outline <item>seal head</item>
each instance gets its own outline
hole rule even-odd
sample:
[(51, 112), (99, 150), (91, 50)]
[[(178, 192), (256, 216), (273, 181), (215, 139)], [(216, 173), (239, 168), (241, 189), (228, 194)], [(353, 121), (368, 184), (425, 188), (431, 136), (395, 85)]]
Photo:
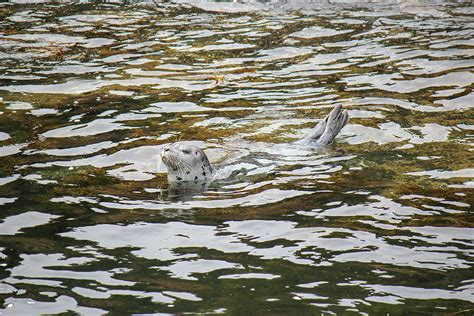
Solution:
[(165, 147), (161, 153), (161, 158), (168, 171), (168, 179), (170, 182), (183, 181), (205, 181), (212, 180), (216, 172), (214, 168), (211, 165), (208, 158), (203, 150), (195, 146), (179, 142)]

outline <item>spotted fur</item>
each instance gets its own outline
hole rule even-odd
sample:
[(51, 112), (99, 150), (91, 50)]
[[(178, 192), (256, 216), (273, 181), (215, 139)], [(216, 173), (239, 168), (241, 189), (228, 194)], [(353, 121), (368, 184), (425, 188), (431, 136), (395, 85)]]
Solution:
[(180, 142), (178, 142), (165, 147), (162, 151), (161, 158), (168, 170), (168, 179), (170, 182), (177, 181), (203, 181), (212, 180), (215, 174), (215, 170), (210, 163), (208, 158), (204, 152), (198, 147)]

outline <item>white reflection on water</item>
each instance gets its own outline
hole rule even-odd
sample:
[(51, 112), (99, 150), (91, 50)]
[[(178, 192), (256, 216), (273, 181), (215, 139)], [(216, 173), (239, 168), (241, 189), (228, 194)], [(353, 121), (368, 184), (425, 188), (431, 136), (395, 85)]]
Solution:
[[(363, 231), (322, 227), (300, 228), (293, 222), (255, 220), (227, 222), (221, 227), (188, 224), (177, 222), (162, 224), (139, 223), (125, 226), (101, 225), (79, 228), (61, 235), (81, 240), (89, 240), (104, 248), (113, 249), (124, 247), (139, 248), (131, 252), (138, 257), (175, 262), (161, 269), (168, 270), (176, 277), (186, 279), (196, 279), (190, 276), (194, 273), (203, 273), (223, 269), (237, 269), (240, 265), (230, 262), (202, 259), (195, 253), (181, 254), (179, 249), (192, 247), (212, 249), (225, 253), (240, 253), (244, 252), (263, 260), (282, 259), (298, 264), (324, 266), (331, 265), (336, 262), (363, 262), (415, 267), (426, 269), (442, 270), (462, 268), (469, 268), (469, 262), (455, 255), (465, 253), (464, 247), (474, 241), (474, 230), (469, 228), (455, 229), (432, 227), (420, 227), (406, 228), (417, 235), (409, 239), (403, 236), (394, 236), (386, 237)], [(430, 246), (402, 246), (396, 241), (422, 240)], [(345, 238), (331, 237), (336, 233), (347, 234)], [(445, 252), (448, 248), (440, 246), (450, 242), (449, 253)], [(304, 252), (305, 259), (299, 255)]]
[(7, 315), (34, 315), (39, 313), (42, 314), (55, 314), (60, 313), (66, 310), (73, 310), (80, 314), (89, 315), (103, 315), (106, 311), (101, 309), (81, 306), (78, 303), (74, 298), (68, 296), (60, 295), (51, 302), (46, 302), (36, 301), (26, 298), (7, 298), (5, 302), (6, 309), (2, 310), (2, 314)]
[(307, 39), (322, 37), (334, 36), (337, 35), (351, 32), (351, 30), (340, 30), (328, 29), (317, 26), (313, 27), (306, 28), (300, 31), (291, 34), (288, 36), (293, 37)]
[(0, 141), (3, 141), (9, 139), (10, 137), (7, 133), (1, 132), (0, 133)]
[(406, 93), (410, 93), (432, 87), (447, 87), (451, 86), (456, 87), (466, 87), (470, 85), (474, 82), (474, 74), (466, 71), (462, 71), (458, 72), (454, 72), (433, 78), (418, 78), (411, 80), (399, 80), (403, 78), (400, 74), (387, 75), (359, 76), (348, 77), (345, 81), (348, 85), (349, 89), (356, 90), (364, 90), (369, 86), (374, 88), (391, 92)]
[[(31, 212), (27, 212), (5, 218), (0, 224), (0, 235), (15, 235), (20, 232), (24, 228), (32, 227), (45, 224), (61, 216), (57, 216), (40, 212)], [(0, 198), (0, 205), (2, 204)]]
[(417, 172), (413, 172), (407, 173), (407, 174), (415, 176), (427, 176), (431, 178), (440, 179), (461, 178), (474, 178), (474, 168), (470, 168), (468, 169), (464, 169), (451, 171), (445, 170), (429, 170)]
[(133, 210), (137, 209), (156, 210), (183, 210), (206, 209), (216, 209), (240, 206), (244, 207), (249, 206), (260, 206), (277, 203), (289, 199), (313, 193), (309, 191), (286, 190), (278, 189), (270, 189), (254, 194), (250, 193), (242, 197), (240, 197), (210, 200), (201, 200), (197, 199), (190, 202), (186, 201), (178, 202), (144, 201), (138, 201), (123, 199), (119, 197), (115, 197), (119, 202), (101, 202), (100, 205), (106, 208), (114, 209)]
[(200, 274), (206, 274), (215, 271), (225, 269), (239, 269), (243, 268), (240, 264), (232, 263), (227, 262), (218, 260), (210, 260), (199, 259), (193, 260), (180, 261), (173, 263), (162, 269), (165, 270), (170, 271), (172, 277), (178, 278), (186, 280), (198, 280), (198, 278), (191, 275)]
[(199, 301), (200, 298), (190, 293), (182, 292), (176, 292), (166, 291), (166, 296), (163, 291), (163, 293), (158, 292), (127, 290), (96, 290), (88, 288), (78, 287), (74, 287), (72, 291), (84, 297), (90, 298), (101, 299), (106, 299), (112, 296), (131, 296), (139, 298), (150, 298), (152, 302), (156, 303), (171, 304), (175, 302), (175, 298), (185, 299), (191, 301)]
[[(182, 255), (176, 252), (177, 248), (186, 247), (200, 247), (203, 243), (207, 245), (208, 249), (213, 249), (224, 252), (239, 252), (251, 250), (248, 246), (243, 245), (239, 243), (239, 239), (234, 236), (216, 235), (218, 232), (214, 226), (198, 225), (193, 225), (180, 222), (171, 222), (164, 224), (139, 223), (127, 226), (107, 225), (101, 225), (81, 228), (61, 235), (78, 239), (82, 239), (86, 236), (90, 236), (90, 240), (93, 240), (101, 247), (112, 249), (122, 247), (136, 247), (140, 249), (132, 252), (134, 255), (150, 259), (156, 259), (164, 261), (188, 258), (194, 258), (197, 256), (193, 254)], [(147, 235), (147, 239), (142, 237)]]
[(9, 156), (14, 155), (21, 152), (21, 149), (27, 146), (27, 144), (16, 144), (12, 145), (0, 146), (0, 157)]
[[(365, 284), (361, 286), (370, 290), (375, 294), (379, 294), (386, 298), (388, 294), (394, 295), (392, 297), (396, 298), (393, 303), (396, 304), (402, 304), (401, 299), (433, 299), (431, 300), (440, 299), (453, 299), (462, 300), (474, 303), (474, 288), (467, 286), (463, 289), (452, 290), (419, 288), (413, 287), (397, 286), (377, 285)], [(375, 301), (380, 301), (375, 297), (370, 297), (366, 300)]]
[[(62, 279), (93, 280), (105, 285), (133, 285), (135, 282), (120, 280), (113, 277), (114, 273), (110, 271), (94, 271), (90, 272), (86, 271), (73, 271), (64, 269), (68, 267), (70, 268), (76, 265), (86, 264), (98, 259), (95, 259), (82, 257), (66, 258), (61, 254), (36, 254), (26, 255), (21, 255), (21, 264), (11, 270), (11, 277), (6, 280), (9, 282), (15, 283), (15, 279), (20, 281), (28, 279), (28, 282), (35, 279), (39, 280), (44, 279)], [(62, 269), (54, 269), (54, 267), (62, 267)]]

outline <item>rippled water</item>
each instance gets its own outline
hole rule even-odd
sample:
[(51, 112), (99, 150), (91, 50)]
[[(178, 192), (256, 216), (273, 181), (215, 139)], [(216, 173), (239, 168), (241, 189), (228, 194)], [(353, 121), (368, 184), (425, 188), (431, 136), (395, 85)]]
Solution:
[[(395, 314), (474, 313), (474, 223), (472, 210), (474, 102), (474, 8), (469, 2), (420, 4), (412, 1), (390, 6), (297, 5), (284, 2), (265, 4), (126, 4), (101, 3), (24, 5), (0, 3), (0, 315), (53, 314), (71, 312), (90, 315), (109, 313), (164, 313), (293, 314), (344, 313)], [(204, 147), (212, 162), (231, 172), (231, 176), (205, 187), (169, 186), (158, 156), (162, 147), (179, 139)], [(287, 144), (301, 137), (338, 103), (350, 112), (351, 120), (331, 146), (323, 150), (299, 149)]]

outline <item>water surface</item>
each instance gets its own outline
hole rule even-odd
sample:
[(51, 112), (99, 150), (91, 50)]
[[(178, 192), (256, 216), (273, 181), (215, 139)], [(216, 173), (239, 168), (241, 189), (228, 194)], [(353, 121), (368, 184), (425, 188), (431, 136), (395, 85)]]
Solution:
[[(449, 314), (474, 312), (474, 236), (472, 202), (474, 172), (472, 148), (474, 123), (474, 9), (468, 2), (410, 2), (392, 5), (263, 3), (197, 3), (131, 4), (85, 2), (77, 4), (0, 4), (0, 313), (7, 315), (55, 314), (71, 312), (88, 315), (125, 313), (296, 314)], [(203, 187), (169, 186), (158, 154), (163, 147), (180, 139), (204, 148), (215, 165), (227, 166), (231, 176)], [(288, 145), (308, 131), (337, 104), (343, 104), (352, 118), (333, 144), (322, 151)]]

